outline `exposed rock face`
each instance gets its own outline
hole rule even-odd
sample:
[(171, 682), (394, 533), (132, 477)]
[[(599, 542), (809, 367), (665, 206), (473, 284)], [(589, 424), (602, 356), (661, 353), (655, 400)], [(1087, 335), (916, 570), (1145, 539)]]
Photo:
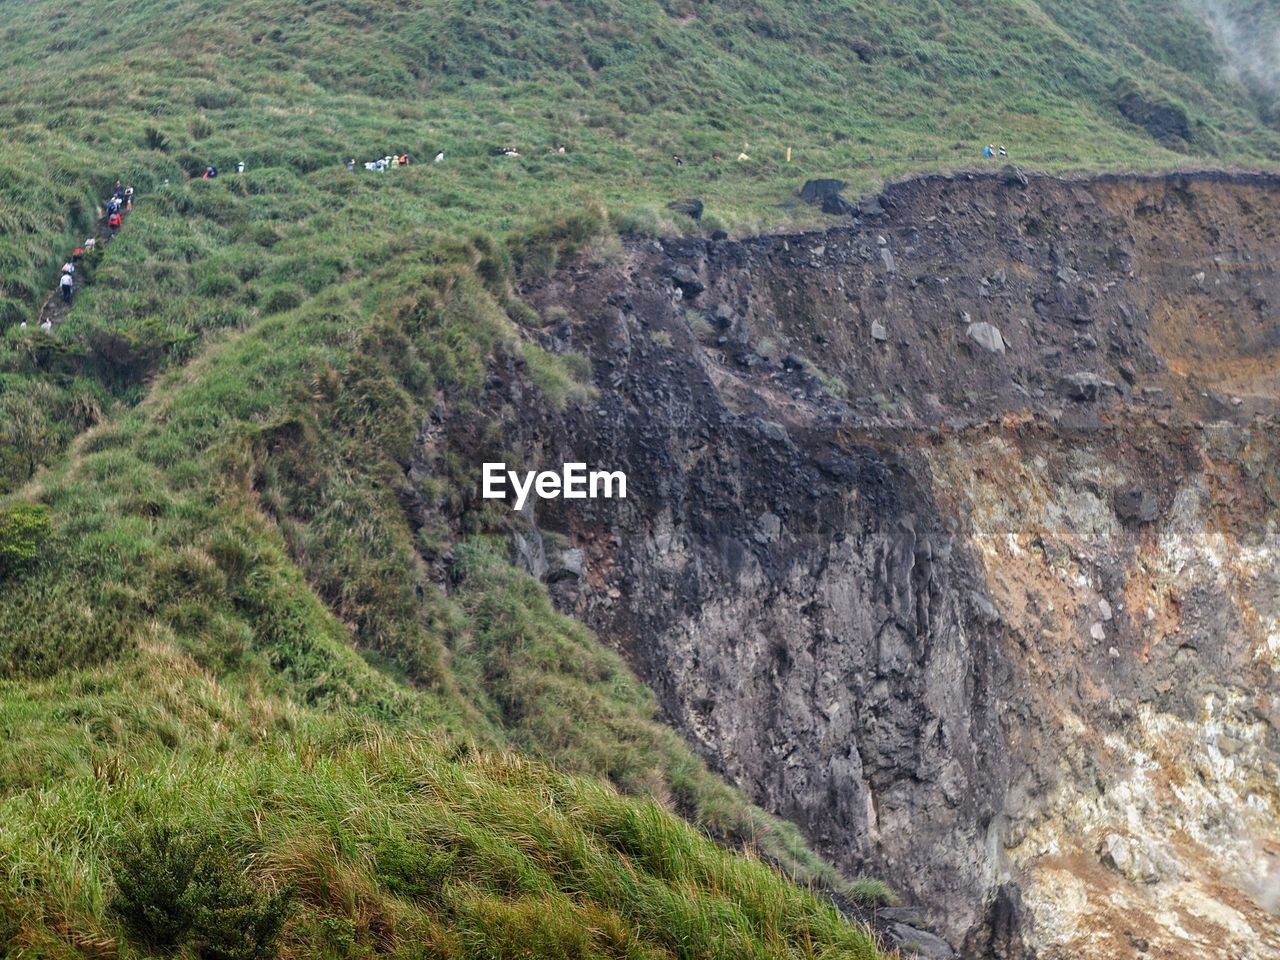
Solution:
[[(1275, 330), (1278, 180), (1234, 175), (1019, 182), (996, 176), (928, 178), (894, 186), (857, 225), (821, 233), (731, 242), (635, 242), (619, 267), (570, 270), (525, 292), (535, 307), (564, 306), (576, 320), (547, 345), (589, 353), (599, 396), (560, 415), (529, 403), (518, 365), (495, 372), (491, 411), (532, 469), (571, 460), (628, 472), (629, 500), (538, 503), (536, 525), (582, 553), (550, 566), (521, 517), (511, 526), (562, 607), (595, 627), (657, 692), (670, 721), (729, 779), (801, 828), (845, 870), (881, 875), (914, 901), (965, 956), (1002, 958), (1263, 957), (1280, 950), (1275, 904), (1280, 848), (1280, 577), (1277, 560), (1280, 339)], [(474, 447), (474, 424), (457, 417), (451, 444)]]
[(1189, 118), (1183, 109), (1173, 104), (1152, 99), (1137, 91), (1128, 91), (1118, 98), (1117, 105), (1120, 111), (1128, 120), (1144, 129), (1155, 139), (1174, 147), (1188, 143), (1194, 138)]

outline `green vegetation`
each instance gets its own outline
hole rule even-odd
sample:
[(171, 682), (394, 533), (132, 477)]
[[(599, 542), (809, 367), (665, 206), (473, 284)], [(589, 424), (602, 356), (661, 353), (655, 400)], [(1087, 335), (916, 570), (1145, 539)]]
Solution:
[[(818, 222), (792, 195), (807, 176), (839, 175), (861, 190), (909, 170), (975, 163), (983, 142), (1005, 141), (1018, 162), (1051, 169), (1274, 162), (1280, 143), (1248, 91), (1229, 80), (1202, 24), (1164, 2), (782, 3), (321, 0), (137, 0), (121, 4), (0, 0), (0, 494), (0, 927), (0, 951), (32, 956), (144, 956), (176, 946), (195, 956), (360, 956), (873, 957), (869, 936), (800, 885), (831, 888), (871, 903), (888, 897), (882, 883), (841, 879), (798, 836), (714, 777), (658, 718), (652, 696), (584, 628), (555, 613), (542, 587), (507, 564), (502, 517), (468, 505), (473, 464), (447, 449), (426, 479), (406, 471), (437, 397), (475, 406), (491, 361), (521, 369), (553, 408), (591, 395), (585, 360), (541, 352), (525, 335), (540, 319), (513, 292), (579, 254), (600, 263), (624, 256), (611, 230), (694, 230), (665, 204), (695, 194), (709, 206), (703, 229), (753, 230)], [(88, 264), (75, 309), (52, 336), (17, 324), (34, 318), (68, 249), (91, 230), (101, 198), (118, 175), (141, 195), (120, 236)], [(345, 172), (342, 163), (407, 150), (421, 162), (443, 148), (449, 159), (383, 174)], [(1132, 117), (1185, 117), (1184, 136), (1157, 140)], [(502, 453), (501, 425), (477, 428), (477, 446)], [(224, 171), (216, 181), (187, 180), (209, 161)], [(435, 566), (447, 556), (453, 574), (446, 594)], [(406, 500), (436, 520), (410, 522)]]
[(35, 559), (41, 544), (48, 534), (51, 524), (48, 509), (42, 506), (18, 503), (0, 511), (0, 576), (15, 572)]

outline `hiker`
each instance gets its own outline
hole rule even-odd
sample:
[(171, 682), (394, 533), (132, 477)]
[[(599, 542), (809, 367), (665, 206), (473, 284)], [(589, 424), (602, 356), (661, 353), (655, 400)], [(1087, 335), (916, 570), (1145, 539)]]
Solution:
[(1008, 153), (1005, 147), (1001, 145), (998, 150), (998, 155), (1003, 158), (1008, 156)]
[(121, 181), (117, 180), (113, 189), (113, 196), (117, 198), (123, 198), (124, 194), (124, 187)]
[(74, 285), (74, 279), (71, 273), (64, 273), (61, 278), (60, 285), (63, 301), (65, 304), (72, 304)]
[[(40, 329), (46, 333), (51, 333), (52, 329), (52, 324), (51, 319), (47, 318), (41, 322)], [(69, 298), (66, 302), (70, 302)]]
[(409, 165), (409, 158), (408, 154), (401, 154), (398, 159), (398, 164), (401, 166), (405, 166)]
[(72, 264), (78, 264), (82, 260), (85, 254), (85, 247), (81, 246), (77, 246), (73, 252), (72, 257)]
[(507, 157), (516, 158), (521, 157), (517, 149), (513, 147), (508, 147), (503, 150), (503, 156)]
[(62, 266), (61, 271), (63, 275), (73, 274), (76, 268), (72, 261), (66, 261)]
[(437, 154), (434, 159), (434, 163), (440, 163), (444, 162), (445, 158), (445, 151), (441, 150)]
[(242, 175), (245, 171), (245, 166), (246, 166), (244, 161), (239, 161), (237, 165), (237, 173)]
[(107, 210), (109, 215), (116, 214), (119, 210), (122, 202), (117, 198), (113, 196), (107, 201)]
[(684, 160), (681, 156), (677, 155), (673, 155), (672, 159), (676, 167), (682, 167), (684, 164)]
[(108, 219), (107, 222), (108, 227), (112, 230), (114, 236), (118, 232), (122, 225), (122, 216), (118, 211), (111, 214)]
[(125, 209), (127, 211), (131, 211), (134, 194), (134, 189), (132, 186), (128, 186), (125, 191), (124, 197)]
[(559, 145), (557, 152), (558, 154), (562, 155), (566, 154), (566, 147), (563, 145)]
[(203, 175), (203, 179), (212, 179), (217, 177), (218, 173), (216, 166), (212, 165), (208, 165)]
[(96, 246), (96, 237), (90, 237), (86, 239), (84, 245), (85, 252), (93, 250)]
[(353, 157), (347, 161), (346, 166), (347, 172), (351, 173), (355, 172), (356, 161)]
[(984, 158), (991, 159), (994, 155), (994, 147), (991, 145), (987, 145), (984, 149), (983, 154)]

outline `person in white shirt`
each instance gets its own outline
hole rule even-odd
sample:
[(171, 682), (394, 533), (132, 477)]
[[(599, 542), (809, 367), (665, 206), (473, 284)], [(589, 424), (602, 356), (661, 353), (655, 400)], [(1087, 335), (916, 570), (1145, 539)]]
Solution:
[(74, 284), (74, 280), (71, 273), (64, 273), (61, 278), (60, 285), (64, 303), (70, 304), (73, 298)]
[(442, 149), (434, 158), (434, 162), (439, 163), (443, 162), (445, 158), (445, 153)]
[(69, 261), (63, 263), (61, 270), (63, 275), (75, 273), (75, 265)]

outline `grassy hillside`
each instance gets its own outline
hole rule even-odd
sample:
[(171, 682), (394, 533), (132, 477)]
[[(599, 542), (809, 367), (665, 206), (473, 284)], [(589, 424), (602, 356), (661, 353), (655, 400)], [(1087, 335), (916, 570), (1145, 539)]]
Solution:
[[(790, 198), (806, 176), (839, 175), (861, 187), (915, 168), (975, 163), (983, 142), (1003, 141), (1018, 162), (1056, 169), (1272, 162), (1280, 146), (1249, 92), (1229, 78), (1203, 24), (1163, 3), (836, 3), (408, 2), (404, 0), (0, 2), (0, 493), (0, 791), (0, 945), (32, 956), (147, 955), (177, 944), (203, 955), (230, 930), (247, 931), (233, 956), (503, 956), (502, 944), (532, 944), (522, 956), (871, 956), (867, 934), (753, 858), (757, 852), (797, 879), (873, 900), (881, 890), (835, 878), (795, 834), (715, 779), (655, 717), (653, 701), (619, 662), (505, 561), (499, 514), (416, 537), (398, 501), (406, 493), (444, 504), (461, 499), (466, 468), (415, 483), (404, 470), (438, 390), (461, 402), (478, 395), (491, 357), (523, 363), (553, 404), (587, 393), (581, 360), (541, 354), (520, 335), (533, 318), (512, 288), (579, 249), (609, 257), (612, 231), (692, 229), (664, 209), (667, 200), (696, 194), (709, 204), (704, 229), (748, 230), (816, 221)], [(117, 175), (142, 194), (121, 235), (93, 265), (70, 318), (50, 336), (28, 327), (71, 244), (84, 236)], [(407, 150), (420, 162), (387, 175), (346, 173), (341, 162)], [(426, 562), (450, 550), (459, 582), (446, 596)], [(1159, 140), (1141, 123), (1169, 111), (1186, 121)], [(224, 171), (216, 181), (187, 180), (210, 161)], [(135, 909), (140, 900), (167, 903), (163, 917)]]

